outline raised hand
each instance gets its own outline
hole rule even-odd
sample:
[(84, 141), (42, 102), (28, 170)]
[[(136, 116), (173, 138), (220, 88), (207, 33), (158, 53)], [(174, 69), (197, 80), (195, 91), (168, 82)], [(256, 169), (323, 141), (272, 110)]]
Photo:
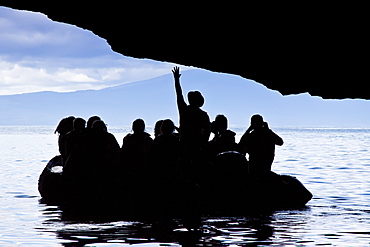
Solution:
[(181, 75), (180, 72), (180, 68), (176, 66), (175, 66), (172, 71), (173, 74), (175, 79), (179, 79)]

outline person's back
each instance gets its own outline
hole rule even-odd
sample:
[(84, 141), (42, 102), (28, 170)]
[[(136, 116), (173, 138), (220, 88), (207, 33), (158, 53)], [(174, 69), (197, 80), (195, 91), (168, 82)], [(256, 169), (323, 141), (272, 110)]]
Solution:
[(94, 152), (95, 151), (99, 153), (103, 153), (104, 156), (109, 159), (117, 154), (119, 150), (119, 145), (116, 139), (113, 134), (109, 133), (106, 126), (104, 122), (100, 120), (95, 120), (92, 126), (92, 128), (93, 132), (92, 132), (95, 139), (95, 143), (93, 143), (94, 148)]
[(100, 120), (95, 120), (90, 127), (80, 131), (75, 148), (76, 148), (74, 160), (73, 163), (82, 163), (80, 164), (86, 167), (84, 169), (90, 170), (89, 166), (90, 167), (94, 166), (96, 167), (113, 166), (115, 162), (118, 162), (119, 145), (116, 139), (112, 134), (107, 132), (106, 126), (104, 122)]
[(269, 128), (267, 123), (263, 122), (263, 118), (259, 115), (253, 115), (251, 121), (251, 125), (246, 132), (242, 137), (239, 143), (240, 153), (249, 154), (249, 162), (252, 170), (257, 173), (265, 173), (271, 171), (271, 166), (273, 162), (275, 154), (275, 145), (283, 145), (283, 140)]
[(201, 145), (207, 142), (210, 134), (209, 127), (210, 122), (209, 121), (209, 117), (207, 113), (201, 109), (197, 107), (191, 106), (193, 105), (189, 105), (180, 111), (180, 131), (181, 131), (180, 135), (181, 141), (197, 145)]
[(275, 136), (273, 132), (266, 129), (258, 129), (260, 130), (255, 130), (248, 135), (243, 137), (240, 142), (242, 146), (244, 144), (248, 151), (247, 152), (249, 155), (249, 160), (252, 162), (256, 161), (260, 161), (264, 163), (272, 163), (275, 153), (275, 145), (277, 145)]
[(159, 120), (155, 123), (154, 132), (154, 138), (156, 138), (162, 133), (161, 130), (161, 126), (163, 122), (163, 120)]
[(172, 121), (167, 119), (162, 122), (161, 131), (162, 133), (158, 137), (154, 139), (152, 150), (152, 160), (153, 164), (151, 164), (154, 169), (162, 173), (170, 174), (176, 168), (178, 159), (179, 151), (179, 138), (173, 134), (174, 129), (175, 129), (174, 125)]
[(85, 130), (86, 121), (84, 119), (80, 118), (75, 118), (73, 122), (73, 130), (68, 133), (67, 134), (65, 140), (65, 154), (67, 158), (73, 153), (76, 153), (78, 150), (78, 146), (81, 145), (80, 140), (79, 141), (81, 132)]
[(121, 149), (122, 150), (124, 150), (125, 154), (135, 157), (135, 156), (139, 156), (139, 154), (146, 153), (150, 150), (153, 140), (150, 136), (150, 134), (145, 132), (140, 132), (138, 133), (128, 134), (124, 137), (123, 142)]
[(153, 141), (149, 133), (145, 132), (145, 124), (142, 119), (138, 119), (133, 122), (132, 128), (134, 133), (132, 134), (128, 134), (124, 137), (121, 149), (121, 162), (124, 166), (128, 166), (132, 167), (134, 166), (140, 169), (147, 165)]
[(73, 122), (75, 118), (76, 117), (71, 116), (70, 117), (64, 118), (60, 121), (54, 133), (58, 133), (59, 134), (58, 141), (59, 151), (62, 157), (63, 164), (65, 164), (67, 157), (65, 153), (66, 148), (65, 145), (67, 133), (68, 133), (73, 130)]
[(75, 194), (77, 198), (84, 197), (95, 197), (95, 192), (100, 191), (104, 191), (108, 189), (116, 171), (116, 167), (118, 166), (119, 150), (119, 144), (113, 135), (107, 132), (106, 124), (100, 120), (96, 120), (90, 124), (90, 128), (81, 131), (78, 136), (78, 144), (76, 152), (72, 153), (67, 163), (65, 174), (63, 171), (63, 176), (65, 176), (67, 190), (71, 193)]
[[(81, 160), (85, 160), (90, 159), (94, 160), (94, 156), (99, 154), (100, 153), (95, 150), (99, 150), (100, 141), (97, 140), (97, 129), (99, 125), (101, 126), (100, 129), (104, 129), (105, 125), (105, 124), (96, 123), (95, 129), (93, 129), (93, 125), (95, 121), (100, 121), (104, 123), (98, 116), (91, 116), (86, 123), (86, 128), (82, 131), (80, 132), (78, 140), (79, 142), (77, 149), (78, 149), (78, 158)], [(100, 125), (104, 125), (104, 127), (103, 127)]]

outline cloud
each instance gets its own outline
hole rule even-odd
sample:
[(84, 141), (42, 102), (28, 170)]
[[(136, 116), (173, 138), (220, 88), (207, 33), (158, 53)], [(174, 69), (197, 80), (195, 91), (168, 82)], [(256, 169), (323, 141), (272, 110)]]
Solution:
[(49, 19), (44, 14), (15, 10), (0, 6), (0, 94), (15, 94), (42, 91), (48, 91), (67, 92), (79, 90), (96, 89), (148, 79), (169, 73), (174, 64), (166, 63), (145, 59), (137, 59), (123, 56), (112, 51), (110, 47), (105, 40), (95, 35), (91, 32), (72, 25), (55, 22)]
[(9, 54), (21, 56), (50, 57), (66, 57), (70, 56), (77, 57), (90, 57), (106, 53), (111, 50), (105, 40), (95, 35), (90, 31), (82, 29), (72, 25), (55, 22), (49, 19), (44, 14), (25, 11), (18, 11), (3, 7), (0, 7), (0, 54)]
[[(125, 59), (116, 62), (110, 66), (104, 67), (97, 66), (65, 67), (62, 65), (67, 61), (62, 61), (61, 64), (47, 65), (48, 61), (39, 61), (33, 64), (31, 61), (22, 61), (18, 63), (12, 61), (10, 62), (0, 59), (0, 95), (14, 94), (43, 91), (71, 92), (72, 91), (92, 89), (100, 89), (111, 86), (139, 81), (148, 79), (169, 73), (174, 64), (159, 63), (153, 66), (152, 61), (144, 61), (139, 65), (135, 62), (130, 66)], [(74, 61), (77, 65), (80, 62)]]
[(0, 94), (8, 94), (32, 92), (49, 90), (58, 91), (71, 91), (81, 89), (86, 86), (91, 87), (99, 80), (89, 77), (87, 74), (77, 70), (71, 70), (62, 68), (52, 71), (45, 68), (38, 68), (26, 67), (16, 64), (5, 62), (0, 62), (0, 75), (1, 81)]

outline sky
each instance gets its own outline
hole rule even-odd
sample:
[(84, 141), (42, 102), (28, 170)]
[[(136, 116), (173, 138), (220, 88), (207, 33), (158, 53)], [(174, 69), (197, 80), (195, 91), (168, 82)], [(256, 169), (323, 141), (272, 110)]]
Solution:
[(113, 52), (107, 42), (90, 31), (71, 25), (52, 21), (45, 14), (26, 11), (20, 11), (0, 6), (0, 95), (7, 95), (32, 92), (47, 91), (68, 92), (87, 89), (99, 89), (120, 84), (143, 80), (159, 76), (170, 72), (174, 64), (145, 59), (135, 59)]

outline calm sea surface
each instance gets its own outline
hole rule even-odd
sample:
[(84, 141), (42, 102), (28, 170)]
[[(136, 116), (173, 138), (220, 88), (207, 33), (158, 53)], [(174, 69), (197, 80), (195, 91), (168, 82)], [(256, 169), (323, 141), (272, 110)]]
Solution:
[[(284, 246), (319, 246), (323, 245), (344, 246), (370, 246), (370, 129), (286, 129), (273, 129), (286, 141), (283, 147), (277, 147), (273, 170), (278, 173), (296, 176), (315, 196), (304, 209), (296, 210), (279, 211), (269, 214), (238, 217), (212, 218), (203, 218), (199, 232), (189, 232), (176, 222), (169, 226), (158, 225), (141, 222), (124, 221), (106, 222), (81, 222), (61, 221), (61, 211), (56, 206), (48, 206), (39, 203), (40, 196), (37, 190), (37, 181), (40, 173), (49, 160), (58, 153), (57, 136), (53, 134), (54, 127), (0, 127), (0, 246), (159, 246)], [(129, 129), (116, 127), (110, 129), (120, 143)]]

